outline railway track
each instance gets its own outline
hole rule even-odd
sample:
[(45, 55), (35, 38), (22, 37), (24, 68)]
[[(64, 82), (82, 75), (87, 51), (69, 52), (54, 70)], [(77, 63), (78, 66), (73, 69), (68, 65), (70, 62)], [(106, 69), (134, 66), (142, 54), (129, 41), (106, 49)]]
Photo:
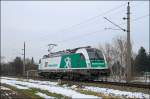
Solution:
[[(132, 83), (120, 82), (116, 82), (102, 81), (79, 81), (65, 80), (63, 79), (60, 81), (64, 82), (68, 82), (69, 83), (70, 82), (76, 84), (83, 83), (81, 82), (85, 83), (89, 83), (100, 84), (105, 84), (119, 86), (129, 87), (140, 88), (150, 89), (150, 82), (149, 84), (147, 83), (148, 84), (136, 83)], [(50, 79), (40, 78), (39, 81), (40, 79), (45, 80), (58, 81), (58, 79)]]
[[(145, 84), (141, 83), (132, 83), (120, 82), (116, 82), (102, 81), (77, 81), (67, 80), (63, 80), (62, 78), (62, 81), (67, 82), (72, 82), (76, 84), (83, 82), (85, 83), (89, 83), (102, 84), (114, 85), (119, 86), (130, 87), (141, 88), (150, 89), (150, 83)], [(57, 79), (46, 79), (47, 80), (51, 80), (56, 81), (59, 79), (55, 80)], [(42, 78), (43, 79), (44, 81), (44, 78)]]
[[(100, 84), (104, 84), (108, 85), (106, 84), (110, 85), (121, 86), (127, 87), (140, 88), (150, 89), (150, 83), (145, 84), (141, 83), (130, 83), (120, 82), (116, 82), (102, 81), (78, 81), (76, 80), (72, 81), (74, 80), (69, 80), (61, 79), (61, 82), (70, 83), (77, 84), (77, 85), (81, 83), (87, 83)], [(45, 80), (49, 81), (48, 80), (52, 81), (56, 81), (55, 82), (59, 80), (57, 79), (52, 79), (41, 77), (29, 77), (30, 79), (41, 80)], [(22, 77), (25, 78), (26, 80), (26, 77)]]
[[(145, 84), (133, 83), (129, 83), (119, 82), (115, 82), (101, 81), (90, 81), (91, 83), (104, 84), (114, 85), (119, 86), (132, 87), (139, 88), (143, 88), (150, 89), (150, 84)], [(88, 82), (89, 82), (89, 81), (88, 80)]]

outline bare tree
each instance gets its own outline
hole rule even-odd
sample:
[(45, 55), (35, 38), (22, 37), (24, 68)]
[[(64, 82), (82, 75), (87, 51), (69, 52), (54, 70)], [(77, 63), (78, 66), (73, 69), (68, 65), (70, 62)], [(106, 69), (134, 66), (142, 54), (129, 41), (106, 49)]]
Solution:
[(124, 70), (126, 69), (124, 69), (126, 65), (126, 56), (127, 52), (126, 43), (126, 37), (122, 36), (117, 36), (119, 37), (114, 38), (113, 43), (113, 47), (114, 45), (115, 51), (118, 53), (115, 54), (116, 58), (119, 62), (121, 67), (117, 68), (118, 70), (119, 68), (118, 72), (119, 70), (119, 75), (118, 73), (119, 80), (123, 78), (122, 77), (126, 76), (125, 75), (125, 71)]
[[(125, 36), (118, 36), (114, 38), (113, 37), (112, 43), (106, 43), (103, 45), (99, 44), (99, 47), (97, 48), (101, 49), (107, 58), (107, 63), (108, 61), (109, 67), (110, 67), (112, 71), (112, 75), (116, 78), (120, 79), (119, 80), (123, 79), (124, 76), (125, 78), (125, 69), (127, 57), (126, 58), (127, 52), (127, 50), (126, 43), (127, 45), (126, 38)], [(117, 66), (114, 68), (112, 68), (112, 66)]]

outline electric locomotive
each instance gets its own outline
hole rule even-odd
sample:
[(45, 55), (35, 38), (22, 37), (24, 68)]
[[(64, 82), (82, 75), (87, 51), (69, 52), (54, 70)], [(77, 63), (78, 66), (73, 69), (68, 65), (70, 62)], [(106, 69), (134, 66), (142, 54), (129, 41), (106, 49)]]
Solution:
[(39, 69), (39, 75), (42, 76), (50, 78), (58, 78), (62, 79), (63, 78), (67, 79), (82, 80), (86, 80), (97, 79), (100, 77), (104, 76), (108, 76), (110, 72), (105, 56), (102, 52), (102, 51), (95, 48), (93, 48), (89, 46), (85, 47), (81, 47), (73, 49), (69, 49), (62, 51), (54, 52), (47, 55), (44, 55), (43, 58), (40, 59), (39, 64), (38, 71)]

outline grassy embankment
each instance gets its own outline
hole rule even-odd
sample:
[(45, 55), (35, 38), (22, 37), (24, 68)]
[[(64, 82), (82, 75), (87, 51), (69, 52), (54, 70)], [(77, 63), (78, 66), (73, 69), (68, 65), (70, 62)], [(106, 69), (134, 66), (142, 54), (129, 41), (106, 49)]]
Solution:
[(47, 91), (48, 90), (43, 90), (35, 88), (25, 89), (17, 89), (16, 87), (8, 85), (9, 84), (2, 84), (2, 85), (11, 89), (12, 90), (13, 90), (18, 93), (23, 97), (27, 97), (27, 99), (43, 99), (43, 98), (35, 94), (38, 92), (40, 92), (49, 96), (55, 97), (56, 98), (60, 98), (58, 99), (62, 98), (65, 99), (69, 99), (69, 97), (61, 95), (61, 94), (52, 93)]

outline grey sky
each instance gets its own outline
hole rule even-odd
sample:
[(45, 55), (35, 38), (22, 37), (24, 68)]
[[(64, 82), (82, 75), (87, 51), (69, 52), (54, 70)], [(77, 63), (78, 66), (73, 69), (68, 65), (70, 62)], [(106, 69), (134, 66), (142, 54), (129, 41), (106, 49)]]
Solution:
[[(106, 42), (111, 42), (114, 37), (118, 35), (125, 35), (127, 34), (121, 31), (108, 30), (104, 30), (105, 27), (110, 27), (117, 28), (103, 18), (104, 16), (108, 18), (117, 24), (124, 23), (120, 25), (126, 29), (126, 21), (121, 19), (126, 16), (126, 8), (127, 4), (124, 5), (127, 1), (122, 2), (120, 1), (106, 1), (108, 2), (100, 1), (54, 1), (2, 1), (1, 4), (1, 41), (2, 47), (1, 45), (2, 51), (1, 49), (2, 56), (5, 56), (8, 61), (12, 60), (17, 56), (21, 56), (23, 45), (24, 40), (27, 46), (26, 51), (26, 55), (29, 59), (33, 56), (36, 61), (45, 54), (47, 54), (47, 44), (54, 43), (59, 44), (55, 51), (62, 50), (68, 48), (72, 48), (89, 45), (92, 46), (97, 46), (99, 42), (102, 44)], [(140, 47), (140, 46), (144, 46), (148, 52), (149, 46), (149, 16), (143, 18), (133, 22), (133, 19), (149, 14), (149, 1), (135, 1), (131, 3), (131, 38), (133, 42), (133, 49), (136, 53)], [(89, 21), (83, 22), (83, 24), (77, 25), (71, 28), (72, 25), (77, 24), (94, 16), (96, 16), (109, 10), (122, 4), (123, 6), (113, 11), (95, 18)]]

